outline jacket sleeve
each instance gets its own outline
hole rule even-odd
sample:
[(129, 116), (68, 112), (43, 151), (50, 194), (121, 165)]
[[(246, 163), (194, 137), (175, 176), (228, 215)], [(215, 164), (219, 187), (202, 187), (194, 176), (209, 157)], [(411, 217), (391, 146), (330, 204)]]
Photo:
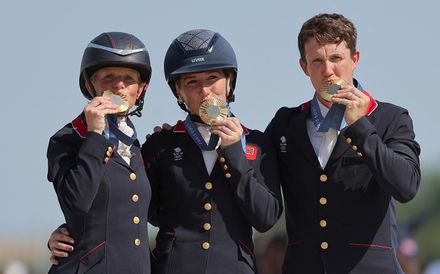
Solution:
[[(347, 128), (344, 135), (350, 145), (357, 149), (359, 155), (365, 160), (371, 171), (376, 181), (397, 200), (401, 202), (408, 202), (414, 197), (420, 184), (421, 176), (419, 160), (420, 149), (419, 145), (415, 140), (415, 135), (411, 118), (406, 110), (399, 108), (397, 114), (391, 117), (386, 129), (383, 130), (383, 137), (379, 136), (378, 131), (375, 126), (371, 123), (367, 117), (363, 117)], [(385, 114), (391, 116), (391, 110)]]
[(63, 129), (50, 139), (47, 153), (48, 163), (48, 180), (52, 182), (60, 202), (66, 206), (73, 212), (81, 214), (86, 214), (90, 209), (97, 193), (105, 171), (106, 165), (104, 160), (109, 150), (112, 145), (106, 138), (101, 135), (93, 132), (89, 132), (81, 144), (79, 139), (76, 143), (69, 133), (63, 134)]
[(249, 164), (252, 161), (247, 159), (242, 148), (241, 141), (219, 150), (219, 155), (226, 160), (222, 165), (226, 180), (230, 185), (240, 209), (249, 222), (257, 231), (264, 232), (270, 229), (278, 220), (282, 212), (282, 205), (278, 167), (274, 151), (267, 138), (263, 134), (261, 140), (259, 148), (261, 151), (253, 161), (253, 165)]

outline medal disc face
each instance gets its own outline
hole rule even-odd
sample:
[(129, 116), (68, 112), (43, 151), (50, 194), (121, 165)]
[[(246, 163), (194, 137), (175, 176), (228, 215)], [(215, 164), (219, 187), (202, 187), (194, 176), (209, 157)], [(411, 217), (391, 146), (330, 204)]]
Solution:
[(117, 105), (118, 105), (118, 112), (120, 113), (124, 112), (128, 110), (128, 98), (124, 95), (120, 95), (114, 94), (111, 90), (107, 90), (103, 92), (102, 96), (105, 97), (111, 98), (112, 102)]
[(214, 119), (222, 119), (227, 117), (228, 113), (227, 107), (223, 101), (217, 98), (211, 97), (206, 97), (202, 103), (199, 108), (199, 115), (203, 122), (204, 122), (209, 125), (211, 125), (211, 120)]
[(320, 95), (321, 95), (323, 99), (330, 102), (332, 97), (337, 91), (346, 86), (348, 86), (347, 82), (341, 79), (329, 79), (323, 86), (321, 92), (320, 90)]

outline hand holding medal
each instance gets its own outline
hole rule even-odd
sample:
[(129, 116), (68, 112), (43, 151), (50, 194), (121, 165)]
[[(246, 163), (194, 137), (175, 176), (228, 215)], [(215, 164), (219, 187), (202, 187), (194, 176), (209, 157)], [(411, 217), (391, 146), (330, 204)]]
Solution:
[(208, 97), (204, 99), (199, 108), (199, 116), (206, 124), (211, 125), (211, 133), (216, 135), (221, 138), (221, 147), (226, 147), (232, 144), (240, 141), (243, 133), (243, 130), (239, 121), (236, 117), (228, 117), (228, 109), (225, 103), (221, 100), (217, 98), (213, 97)]
[(368, 105), (370, 100), (369, 97), (352, 85), (341, 79), (329, 79), (321, 92), (321, 95), (324, 99), (338, 104), (345, 105), (346, 108), (344, 114), (345, 120), (349, 126), (360, 118), (365, 115)]

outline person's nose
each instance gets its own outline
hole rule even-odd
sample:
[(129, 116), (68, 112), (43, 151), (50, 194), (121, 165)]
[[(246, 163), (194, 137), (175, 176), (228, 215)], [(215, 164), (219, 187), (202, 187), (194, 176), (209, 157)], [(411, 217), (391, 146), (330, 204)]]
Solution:
[(326, 60), (324, 64), (324, 76), (328, 78), (334, 74), (334, 70), (333, 63), (328, 60)]
[(119, 79), (115, 79), (115, 81), (113, 83), (113, 88), (117, 90), (122, 89), (125, 87), (125, 84), (123, 80), (118, 78)]
[(209, 86), (207, 86), (203, 85), (200, 90), (200, 95), (201, 93), (202, 98), (206, 98), (207, 97), (211, 94), (211, 90)]

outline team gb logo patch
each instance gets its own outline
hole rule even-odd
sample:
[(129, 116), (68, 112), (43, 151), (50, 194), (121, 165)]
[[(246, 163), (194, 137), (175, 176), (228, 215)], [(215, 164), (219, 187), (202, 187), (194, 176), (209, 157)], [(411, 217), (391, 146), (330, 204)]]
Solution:
[(175, 149), (174, 147), (173, 157), (174, 155), (174, 161), (179, 161), (183, 159), (183, 152), (181, 148), (180, 147), (176, 147)]
[(287, 140), (285, 136), (282, 136), (280, 139), (280, 152), (282, 153), (286, 153), (287, 151)]

